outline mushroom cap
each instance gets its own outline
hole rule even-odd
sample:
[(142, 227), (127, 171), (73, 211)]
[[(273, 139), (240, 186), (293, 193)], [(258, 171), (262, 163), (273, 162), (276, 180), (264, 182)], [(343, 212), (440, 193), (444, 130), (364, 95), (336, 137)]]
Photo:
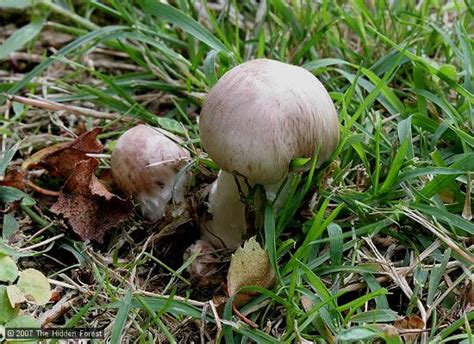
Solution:
[(248, 178), (251, 183), (268, 184), (279, 182), (288, 172), (290, 161), (295, 158), (313, 156), (319, 144), (318, 160), (319, 164), (328, 159), (339, 141), (339, 129), (337, 113), (329, 94), (319, 80), (311, 73), (303, 68), (268, 59), (256, 59), (244, 63), (228, 71), (209, 92), (202, 109), (200, 119), (200, 135), (203, 146), (211, 158), (224, 170), (230, 173), (238, 173)]
[[(115, 182), (121, 190), (134, 198), (139, 204), (143, 215), (150, 220), (155, 220), (163, 216), (168, 202), (172, 199), (178, 203), (183, 202), (189, 175), (185, 173), (177, 176), (184, 164), (183, 159), (191, 157), (189, 152), (178, 144), (180, 139), (169, 133), (165, 134), (157, 129), (141, 124), (126, 131), (118, 140), (111, 156), (111, 169)], [(163, 162), (160, 164), (149, 166), (149, 165)]]

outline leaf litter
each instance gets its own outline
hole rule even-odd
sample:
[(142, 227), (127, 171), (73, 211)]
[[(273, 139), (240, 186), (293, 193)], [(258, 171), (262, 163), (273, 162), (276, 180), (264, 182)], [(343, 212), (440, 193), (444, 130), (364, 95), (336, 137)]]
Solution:
[[(252, 237), (236, 250), (232, 256), (227, 278), (227, 291), (229, 296), (236, 294), (241, 287), (248, 286), (258, 286), (264, 288), (270, 288), (275, 282), (275, 272), (271, 264), (267, 253), (256, 240), (256, 238)], [(234, 300), (234, 304), (241, 305), (249, 301), (255, 293), (243, 292), (237, 295)]]
[(21, 166), (24, 173), (35, 167), (41, 167), (47, 170), (51, 176), (64, 178), (65, 182), (59, 193), (59, 197), (50, 210), (55, 214), (65, 218), (72, 230), (84, 240), (92, 240), (102, 243), (105, 233), (111, 228), (128, 218), (133, 206), (130, 200), (121, 198), (108, 190), (95, 174), (99, 164), (98, 159), (89, 156), (90, 152), (95, 154), (103, 152), (103, 146), (96, 136), (101, 133), (101, 128), (95, 128), (82, 134), (71, 142), (49, 146), (37, 152), (28, 158)]

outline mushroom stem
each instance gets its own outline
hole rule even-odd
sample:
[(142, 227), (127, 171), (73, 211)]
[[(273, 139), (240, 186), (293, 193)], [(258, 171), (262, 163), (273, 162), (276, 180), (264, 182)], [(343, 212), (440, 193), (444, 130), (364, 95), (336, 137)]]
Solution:
[[(242, 237), (247, 234), (249, 226), (252, 227), (253, 224), (247, 223), (246, 210), (246, 205), (242, 199), (241, 191), (244, 196), (248, 194), (249, 190), (244, 178), (236, 176), (221, 170), (216, 181), (212, 184), (209, 196), (209, 206), (208, 210), (212, 217), (205, 225), (205, 229), (203, 238), (209, 241), (216, 247), (225, 247), (233, 249), (237, 248), (242, 242)], [(285, 179), (279, 182), (263, 186), (265, 191), (266, 199), (271, 202), (275, 201), (273, 205), (275, 211), (278, 211), (284, 204), (287, 198), (290, 183)], [(263, 201), (259, 195), (255, 195), (254, 204), (256, 209), (260, 209)], [(264, 221), (257, 210), (256, 219), (256, 223), (260, 225)], [(278, 195), (282, 183), (286, 184)]]
[[(216, 181), (212, 184), (209, 196), (209, 206), (208, 210), (212, 217), (205, 225), (204, 238), (212, 243), (216, 247), (220, 247), (235, 248), (239, 246), (243, 235), (247, 234), (247, 226), (245, 213), (246, 211), (246, 206), (241, 200), (241, 196), (235, 179), (240, 177), (235, 177), (231, 174), (221, 170)], [(245, 185), (243, 182), (239, 184)], [(241, 190), (245, 192), (249, 190)]]

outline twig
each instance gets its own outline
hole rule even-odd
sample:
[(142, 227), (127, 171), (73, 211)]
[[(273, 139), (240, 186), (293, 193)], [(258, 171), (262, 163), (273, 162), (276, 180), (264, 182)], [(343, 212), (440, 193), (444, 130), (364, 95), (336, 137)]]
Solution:
[[(391, 278), (395, 284), (399, 287), (408, 298), (411, 299), (413, 295), (413, 291), (410, 287), (405, 277), (398, 273), (392, 263), (388, 261), (383, 257), (375, 246), (371, 239), (367, 237), (363, 237), (364, 240), (369, 246), (377, 258), (382, 267)], [(418, 298), (416, 303), (418, 308), (420, 312), (421, 317), (426, 327), (427, 317), (425, 308), (421, 301)]]
[(68, 300), (64, 298), (64, 299), (55, 304), (52, 308), (43, 314), (40, 318), (40, 322), (42, 327), (44, 327), (49, 324), (53, 323), (55, 321), (64, 314), (68, 312), (73, 306), (77, 301), (81, 299), (81, 296), (77, 296)]
[(183, 161), (191, 161), (194, 159), (192, 158), (184, 157), (180, 157), (178, 158), (172, 159), (160, 161), (160, 162), (151, 163), (145, 166), (146, 167), (152, 167), (169, 164), (172, 163), (177, 163)]
[(43, 56), (38, 54), (34, 54), (22, 52), (13, 52), (8, 55), (9, 58), (13, 60), (21, 60), (29, 62), (38, 63), (44, 60), (46, 58)]
[(100, 159), (109, 159), (111, 158), (111, 154), (95, 153), (86, 153), (87, 158), (88, 157)]
[(234, 303), (232, 306), (233, 312), (244, 322), (253, 328), (258, 328), (258, 325), (251, 320), (249, 319), (241, 313), (240, 312), (235, 305)]
[(58, 197), (60, 194), (60, 192), (45, 189), (33, 183), (32, 181), (28, 180), (24, 180), (25, 184), (34, 191), (47, 196)]
[[(7, 120), (8, 121), (11, 108), (12, 104), (10, 100), (7, 99), (5, 112), (4, 116), (5, 120)], [(2, 136), (2, 152), (5, 152), (6, 150), (6, 143), (7, 135), (5, 132)]]
[(137, 290), (135, 293), (146, 296), (157, 297), (166, 299), (172, 297), (173, 300), (177, 300), (178, 301), (187, 303), (193, 306), (200, 307), (204, 307), (206, 304), (206, 302), (203, 302), (190, 299), (175, 295), (172, 296), (170, 295), (159, 294), (141, 290)]
[(20, 252), (31, 250), (45, 245), (51, 242), (61, 238), (64, 237), (64, 234), (60, 234), (58, 235), (57, 235), (48, 239), (33, 245), (23, 248), (19, 249)]
[(31, 240), (41, 234), (47, 230), (51, 227), (53, 226), (53, 222), (52, 222), (45, 226), (41, 229), (36, 232), (30, 237), (24, 242), (26, 243), (31, 242)]
[[(10, 101), (12, 101), (39, 108), (41, 108), (53, 111), (67, 111), (79, 115), (89, 116), (98, 118), (107, 119), (116, 119), (121, 116), (118, 114), (102, 112), (91, 109), (75, 106), (63, 104), (44, 99), (42, 98), (34, 99), (21, 96), (4, 94)], [(124, 120), (130, 120), (127, 118), (121, 118)]]
[(213, 301), (214, 300), (209, 300), (209, 304), (211, 308), (214, 318), (216, 322), (216, 325), (218, 329), (218, 331), (221, 331), (222, 327), (222, 326), (219, 315), (218, 314), (217, 309)]
[(90, 291), (87, 289), (76, 284), (76, 285), (48, 278), (48, 282), (51, 284), (74, 290), (77, 290), (85, 294), (90, 294)]
[(467, 261), (471, 264), (474, 264), (474, 257), (467, 253), (462, 249), (448, 236), (443, 233), (429, 221), (418, 213), (406, 207), (400, 207), (408, 217), (409, 217), (423, 226), (434, 234), (449, 247), (455, 251)]
[(100, 67), (108, 69), (136, 71), (135, 72), (141, 71), (145, 71), (145, 69), (139, 66), (123, 62), (113, 62), (109, 60), (104, 60), (106, 59), (98, 60), (96, 58), (93, 62), (94, 67)]
[[(358, 291), (367, 287), (367, 283), (363, 282), (358, 282), (356, 283), (350, 284), (340, 289), (340, 291), (341, 293)], [(380, 276), (382, 277), (377, 277), (376, 280), (380, 283), (385, 282), (391, 279), (389, 276)]]
[[(405, 334), (413, 334), (429, 332), (433, 329), (431, 328), (428, 328), (424, 329), (409, 329), (397, 330), (398, 334), (402, 335)], [(448, 325), (441, 325), (436, 328), (440, 329), (447, 326)]]

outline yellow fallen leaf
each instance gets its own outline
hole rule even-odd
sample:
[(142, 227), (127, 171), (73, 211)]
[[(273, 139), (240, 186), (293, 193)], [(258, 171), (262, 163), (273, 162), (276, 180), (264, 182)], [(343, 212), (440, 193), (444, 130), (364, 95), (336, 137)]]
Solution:
[[(227, 289), (229, 296), (234, 295), (242, 286), (259, 286), (265, 288), (271, 287), (275, 281), (275, 272), (271, 264), (267, 253), (258, 243), (254, 236), (244, 243), (243, 247), (239, 247), (232, 256), (227, 278)], [(246, 303), (252, 297), (252, 293), (239, 293), (235, 299), (234, 304), (239, 305)]]
[(51, 296), (51, 291), (49, 282), (47, 278), (40, 271), (30, 268), (21, 272), (20, 276), (18, 280), (17, 285), (19, 289), (27, 299), (33, 302), (38, 305), (45, 305), (49, 300)]
[(27, 301), (22, 291), (15, 285), (10, 285), (6, 287), (7, 293), (8, 298), (13, 309), (14, 308), (15, 308), (17, 304), (19, 304)]

